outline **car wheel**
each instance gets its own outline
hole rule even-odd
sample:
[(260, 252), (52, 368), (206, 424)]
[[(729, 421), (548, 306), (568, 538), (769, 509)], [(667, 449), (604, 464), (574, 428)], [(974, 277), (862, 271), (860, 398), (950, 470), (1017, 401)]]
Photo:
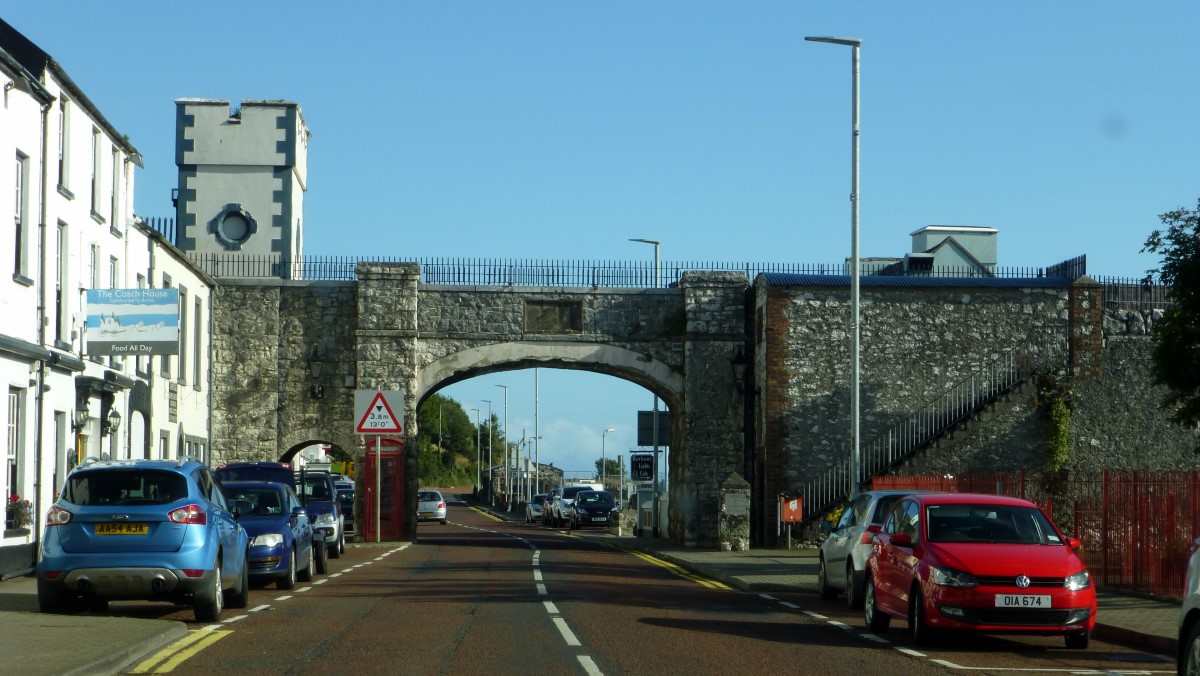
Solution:
[(326, 539), (325, 545), (325, 549), (329, 551), (329, 558), (336, 558), (342, 556), (342, 550), (339, 545), (342, 539), (338, 539), (338, 542), (331, 544)]
[[(1185, 673), (1191, 674), (1200, 671), (1200, 661), (1200, 637), (1197, 636), (1197, 628), (1193, 627), (1187, 646), (1189, 659), (1191, 666)], [(1090, 631), (1084, 631), (1065, 635), (1065, 646), (1069, 649), (1087, 649), (1090, 641)]]
[(829, 585), (828, 576), (825, 560), (822, 555), (819, 560), (818, 579), (818, 589), (820, 598), (828, 600), (836, 597), (838, 592)]
[(447, 519), (443, 519), (439, 521), (441, 525), (447, 525), (448, 521)]
[(316, 572), (320, 574), (324, 574), (328, 572), (328, 549), (326, 545), (323, 541), (314, 541)]
[(299, 581), (310, 582), (313, 578), (315, 567), (315, 551), (316, 547), (315, 544), (310, 546), (305, 566), (301, 569), (297, 569), (297, 578)]
[(855, 573), (853, 559), (848, 559), (846, 570), (846, 599), (848, 607), (854, 611), (863, 607), (862, 588), (862, 584)]
[(214, 563), (213, 574), (213, 582), (207, 590), (202, 590), (196, 593), (194, 612), (196, 622), (219, 622), (223, 606), (224, 596), (223, 592), (222, 577), (219, 555)]
[(913, 640), (920, 645), (934, 645), (937, 641), (937, 631), (928, 624), (927, 612), (921, 589), (915, 584), (910, 595), (909, 626)]
[(45, 582), (39, 578), (37, 588), (39, 610), (44, 613), (50, 613), (61, 614), (71, 612), (75, 600), (75, 596), (62, 587)]
[(1190, 628), (1184, 643), (1180, 647), (1178, 666), (1178, 676), (1191, 676), (1200, 673), (1200, 622), (1194, 622)]
[(238, 585), (236, 588), (225, 593), (225, 606), (231, 608), (245, 608), (248, 604), (249, 588), (248, 559), (244, 556), (242, 564), (242, 571)]
[(891, 617), (879, 610), (877, 603), (874, 583), (872, 577), (868, 574), (865, 581), (864, 590), (864, 617), (866, 626), (871, 632), (879, 633), (886, 631), (890, 624)]
[(296, 553), (293, 547), (290, 553), (288, 566), (288, 570), (282, 576), (277, 579), (277, 588), (283, 590), (289, 590), (294, 589), (297, 580), (296, 557)]

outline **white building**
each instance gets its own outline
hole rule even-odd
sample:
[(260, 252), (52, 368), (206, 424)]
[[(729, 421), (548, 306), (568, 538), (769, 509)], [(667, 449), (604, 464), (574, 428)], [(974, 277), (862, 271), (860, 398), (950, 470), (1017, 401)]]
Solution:
[[(0, 491), (7, 501), (30, 500), (33, 522), (18, 524), (7, 518), (0, 542), (0, 577), (32, 568), (42, 520), (70, 468), (84, 457), (105, 455), (116, 458), (175, 457), (190, 453), (208, 459), (211, 279), (203, 275), (169, 242), (133, 215), (134, 169), (143, 163), (138, 151), (107, 121), (56, 60), (0, 19), (0, 313), (0, 385), (8, 396), (0, 415), (4, 469), (0, 477)], [(170, 288), (179, 290), (178, 354), (157, 356), (117, 356), (88, 354), (86, 296), (90, 289)]]

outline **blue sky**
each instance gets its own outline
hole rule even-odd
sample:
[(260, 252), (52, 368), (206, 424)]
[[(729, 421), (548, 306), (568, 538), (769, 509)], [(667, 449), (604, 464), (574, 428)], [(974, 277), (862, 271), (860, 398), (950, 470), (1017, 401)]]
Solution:
[[(111, 4), (58, 0), (53, 17), (36, 3), (18, 3), (0, 15), (53, 56), (146, 159), (137, 177), (136, 211), (141, 216), (171, 216), (175, 98), (293, 99), (311, 127), (305, 242), (307, 254), (631, 260), (651, 257), (651, 247), (627, 242), (632, 236), (662, 240), (663, 260), (837, 263), (850, 253), (850, 48), (803, 41), (806, 34), (861, 37), (861, 255), (898, 256), (909, 251), (911, 231), (932, 223), (997, 227), (1000, 266), (1045, 266), (1085, 253), (1092, 276), (1139, 276), (1157, 261), (1138, 252), (1161, 212), (1195, 204), (1200, 194), (1200, 40), (1200, 3), (1190, 0), (1160, 2), (850, 3), (818, 2), (388, 2), (203, 5), (137, 0)], [(609, 454), (633, 446), (635, 411), (651, 406), (647, 391), (610, 378), (542, 371), (539, 400), (542, 460), (585, 470), (598, 455), (605, 426)], [(509, 436), (533, 429), (533, 374), (527, 370), (475, 379), (444, 390), (469, 409), (503, 400), (497, 384), (509, 384)]]

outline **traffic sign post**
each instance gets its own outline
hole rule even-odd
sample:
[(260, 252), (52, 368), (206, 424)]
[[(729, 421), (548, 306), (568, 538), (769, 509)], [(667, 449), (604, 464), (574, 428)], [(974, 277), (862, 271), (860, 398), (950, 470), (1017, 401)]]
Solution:
[(399, 391), (355, 390), (355, 417), (357, 433), (375, 435), (376, 465), (375, 490), (375, 526), (376, 542), (380, 542), (380, 528), (382, 465), (382, 457), (379, 450), (383, 435), (402, 433), (402, 424), (395, 412), (397, 405), (404, 403), (403, 394)]

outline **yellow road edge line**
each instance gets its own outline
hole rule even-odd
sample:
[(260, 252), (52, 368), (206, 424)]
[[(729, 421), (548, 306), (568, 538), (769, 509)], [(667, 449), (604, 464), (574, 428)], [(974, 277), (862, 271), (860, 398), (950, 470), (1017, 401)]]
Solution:
[(698, 575), (676, 564), (663, 560), (644, 552), (630, 549), (615, 544), (609, 546), (632, 555), (652, 564), (663, 568), (677, 576), (691, 581), (711, 589), (731, 592), (732, 588), (719, 581)]
[(470, 509), (491, 519), (495, 521), (504, 521), (504, 519), (498, 517), (486, 510), (476, 507), (471, 507)]
[(211, 630), (190, 630), (186, 636), (162, 649), (149, 658), (140, 663), (128, 673), (149, 673), (155, 664), (165, 659), (176, 652), (203, 638)]
[(154, 673), (168, 673), (188, 659), (199, 653), (201, 651), (232, 632), (232, 630), (216, 630), (205, 632), (210, 635), (204, 637), (191, 646), (185, 649), (180, 651), (173, 657), (155, 669)]

